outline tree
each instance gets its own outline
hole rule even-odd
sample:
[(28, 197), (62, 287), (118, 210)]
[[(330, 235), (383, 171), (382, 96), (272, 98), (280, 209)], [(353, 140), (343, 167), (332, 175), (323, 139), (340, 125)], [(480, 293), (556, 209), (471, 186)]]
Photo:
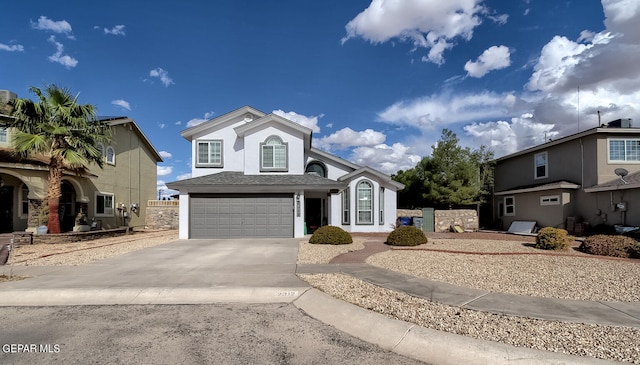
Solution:
[(479, 150), (473, 150), (459, 146), (459, 140), (454, 132), (444, 129), (440, 140), (432, 148), (432, 156), (425, 157), (412, 169), (405, 171), (400, 171), (392, 177), (406, 186), (404, 190), (399, 193), (400, 206), (432, 206), (442, 208), (450, 208), (454, 206), (466, 206), (479, 204), (485, 201), (491, 192), (492, 181), (493, 177), (492, 168), (493, 152), (483, 145)]
[(51, 84), (46, 86), (44, 91), (32, 86), (29, 90), (37, 96), (37, 102), (24, 98), (18, 98), (9, 102), (14, 118), (7, 127), (14, 129), (12, 143), (16, 153), (24, 156), (41, 154), (49, 158), (47, 200), (49, 209), (48, 222), (49, 233), (60, 233), (59, 201), (61, 196), (61, 184), (63, 172), (67, 169), (79, 172), (87, 169), (90, 163), (95, 163), (102, 169), (104, 162), (102, 152), (96, 147), (98, 142), (108, 143), (111, 137), (111, 127), (106, 123), (95, 120), (95, 107), (90, 104), (80, 105), (68, 89)]

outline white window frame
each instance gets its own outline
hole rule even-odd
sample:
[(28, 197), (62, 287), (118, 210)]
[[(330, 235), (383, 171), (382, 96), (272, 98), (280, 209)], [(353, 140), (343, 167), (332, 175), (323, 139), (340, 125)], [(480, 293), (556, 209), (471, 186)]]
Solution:
[[(116, 163), (116, 156), (115, 149), (111, 146), (107, 146), (105, 150), (105, 159), (107, 163), (111, 165), (115, 165)], [(110, 155), (111, 152), (111, 157)]]
[(541, 196), (540, 199), (540, 205), (543, 206), (560, 205), (560, 196), (558, 195), (551, 195), (547, 196)]
[[(273, 135), (265, 139), (265, 141), (260, 143), (260, 171), (269, 172), (284, 172), (288, 171), (288, 143), (283, 141), (279, 136)], [(277, 159), (276, 156), (278, 150), (284, 150), (284, 166), (276, 166)], [(272, 151), (271, 156), (272, 158), (270, 162), (272, 166), (265, 166), (265, 149), (271, 149)]]
[(351, 224), (350, 223), (350, 189), (348, 186), (347, 188), (343, 190), (341, 198), (342, 206), (342, 224), (347, 225)]
[[(115, 198), (113, 193), (96, 192), (95, 194), (94, 215), (97, 217), (111, 217), (115, 216)], [(103, 202), (106, 203), (109, 197), (111, 201), (111, 208), (104, 204), (102, 208), (105, 210), (101, 213), (98, 212), (98, 202), (99, 197), (103, 197)]]
[[(28, 218), (29, 204), (28, 193), (29, 195), (29, 189), (27, 185), (23, 183), (20, 187), (19, 200), (20, 218), (24, 219)], [(24, 189), (26, 188), (27, 196), (25, 200), (24, 193)], [(26, 210), (25, 207), (25, 203), (26, 205)]]
[[(196, 167), (223, 167), (224, 156), (223, 155), (223, 140), (198, 140), (196, 143), (196, 152), (195, 150), (196, 158)], [(199, 150), (201, 145), (207, 145), (207, 161), (201, 161)], [(219, 145), (219, 158), (217, 154), (212, 156), (211, 147), (213, 145)]]
[[(357, 183), (356, 188), (356, 224), (361, 225), (374, 225), (374, 211), (373, 190), (374, 186), (373, 183), (367, 180), (362, 180)], [(369, 220), (365, 220), (361, 218), (361, 213), (369, 213)], [(366, 196), (361, 198), (361, 191), (365, 194), (368, 190), (368, 200)], [(364, 206), (364, 202), (369, 201), (368, 207)], [(364, 189), (360, 187), (366, 185), (368, 185), (368, 188)]]
[[(515, 216), (515, 208), (516, 204), (515, 200), (515, 196), (505, 196), (503, 201), (504, 211), (504, 216)], [(511, 201), (510, 205), (508, 202), (509, 198)], [(509, 207), (511, 207), (511, 212), (509, 212)]]
[(384, 187), (380, 187), (379, 192), (379, 223), (380, 225), (384, 225), (384, 201), (385, 189)]
[[(545, 150), (545, 152), (538, 153), (534, 155), (534, 177), (535, 179), (539, 179), (548, 178), (549, 172), (549, 167), (548, 154)], [(544, 166), (544, 175), (538, 175), (538, 167), (541, 167)], [(539, 164), (539, 157), (543, 158), (544, 162), (545, 163)]]
[[(607, 138), (607, 147), (608, 163), (621, 163), (636, 164), (640, 164), (640, 152), (636, 152), (638, 155), (638, 159), (632, 160), (628, 159), (629, 149), (633, 146), (629, 146), (630, 143), (635, 143), (640, 144), (640, 138)], [(612, 159), (612, 153), (611, 146), (612, 142), (623, 142), (623, 150), (622, 152), (624, 155), (623, 159)]]

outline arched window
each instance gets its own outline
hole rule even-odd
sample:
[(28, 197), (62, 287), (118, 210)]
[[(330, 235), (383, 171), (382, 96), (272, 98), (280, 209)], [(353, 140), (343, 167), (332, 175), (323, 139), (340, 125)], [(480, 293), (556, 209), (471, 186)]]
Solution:
[(357, 186), (357, 224), (373, 224), (373, 187), (371, 183), (367, 181), (360, 181)]
[(108, 146), (106, 150), (106, 159), (107, 163), (115, 165), (115, 152), (113, 147), (112, 146)]
[(313, 161), (308, 164), (305, 171), (310, 174), (314, 174), (322, 177), (326, 177), (326, 171), (325, 166), (321, 163), (317, 161)]
[(283, 142), (281, 138), (277, 136), (269, 136), (261, 145), (261, 171), (287, 171), (288, 169), (287, 143)]

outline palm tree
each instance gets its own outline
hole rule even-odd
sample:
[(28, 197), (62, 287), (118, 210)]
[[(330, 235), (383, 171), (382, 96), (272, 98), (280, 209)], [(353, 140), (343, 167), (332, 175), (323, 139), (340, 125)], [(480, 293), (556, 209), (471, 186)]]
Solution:
[(39, 98), (37, 102), (24, 98), (18, 98), (10, 102), (13, 109), (11, 114), (14, 118), (9, 127), (14, 129), (12, 144), (15, 151), (23, 156), (42, 154), (49, 158), (48, 169), (48, 190), (47, 194), (49, 214), (48, 229), (50, 233), (60, 233), (59, 202), (61, 195), (61, 183), (63, 171), (67, 169), (80, 172), (88, 169), (88, 165), (93, 162), (102, 168), (104, 163), (102, 152), (96, 147), (98, 142), (109, 143), (111, 136), (111, 128), (107, 123), (95, 120), (95, 114), (96, 108), (90, 104), (80, 105), (68, 89), (51, 84), (46, 86), (44, 92), (34, 86), (29, 89)]

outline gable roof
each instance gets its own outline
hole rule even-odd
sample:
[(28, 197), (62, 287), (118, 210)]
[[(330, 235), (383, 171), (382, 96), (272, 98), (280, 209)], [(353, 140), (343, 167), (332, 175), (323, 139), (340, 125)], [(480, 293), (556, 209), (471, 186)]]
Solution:
[(498, 162), (544, 149), (588, 136), (596, 134), (638, 134), (640, 137), (640, 128), (633, 127), (631, 128), (607, 127), (598, 127), (590, 129), (575, 134), (563, 137), (556, 140), (551, 140), (548, 142), (535, 146), (495, 159), (496, 162)]
[(390, 176), (369, 167), (365, 166), (351, 172), (338, 178), (338, 181), (347, 181), (352, 179), (358, 176), (365, 175), (372, 176), (384, 182), (392, 185), (399, 190), (404, 189), (405, 185), (396, 181), (392, 180)]
[(640, 171), (629, 174), (630, 175), (624, 176), (624, 180), (617, 178), (610, 181), (587, 188), (584, 189), (584, 191), (589, 193), (594, 192), (608, 191), (621, 190), (629, 189), (640, 188)]
[(205, 122), (195, 126), (182, 131), (181, 136), (191, 142), (194, 138), (196, 136), (204, 131), (205, 131), (229, 120), (248, 114), (254, 115), (260, 118), (264, 117), (267, 114), (250, 106), (244, 106), (215, 118), (209, 120)]
[(242, 172), (232, 171), (226, 171), (213, 174), (167, 183), (167, 187), (175, 190), (193, 192), (219, 193), (236, 192), (246, 192), (250, 193), (265, 192), (290, 192), (296, 190), (308, 190), (312, 189), (329, 190), (336, 189), (340, 190), (346, 188), (347, 184), (342, 182), (335, 181), (312, 174), (292, 175), (276, 175), (272, 174), (254, 175), (246, 175)]
[(110, 126), (125, 125), (129, 124), (132, 128), (132, 129), (149, 149), (157, 162), (163, 162), (163, 160), (159, 153), (155, 148), (150, 141), (135, 122), (134, 120), (125, 116), (126, 117), (99, 117), (98, 121), (108, 122)]
[(310, 153), (319, 155), (321, 157), (331, 161), (335, 162), (344, 166), (355, 170), (361, 168), (362, 166), (356, 164), (344, 159), (326, 152), (314, 147), (310, 147)]

